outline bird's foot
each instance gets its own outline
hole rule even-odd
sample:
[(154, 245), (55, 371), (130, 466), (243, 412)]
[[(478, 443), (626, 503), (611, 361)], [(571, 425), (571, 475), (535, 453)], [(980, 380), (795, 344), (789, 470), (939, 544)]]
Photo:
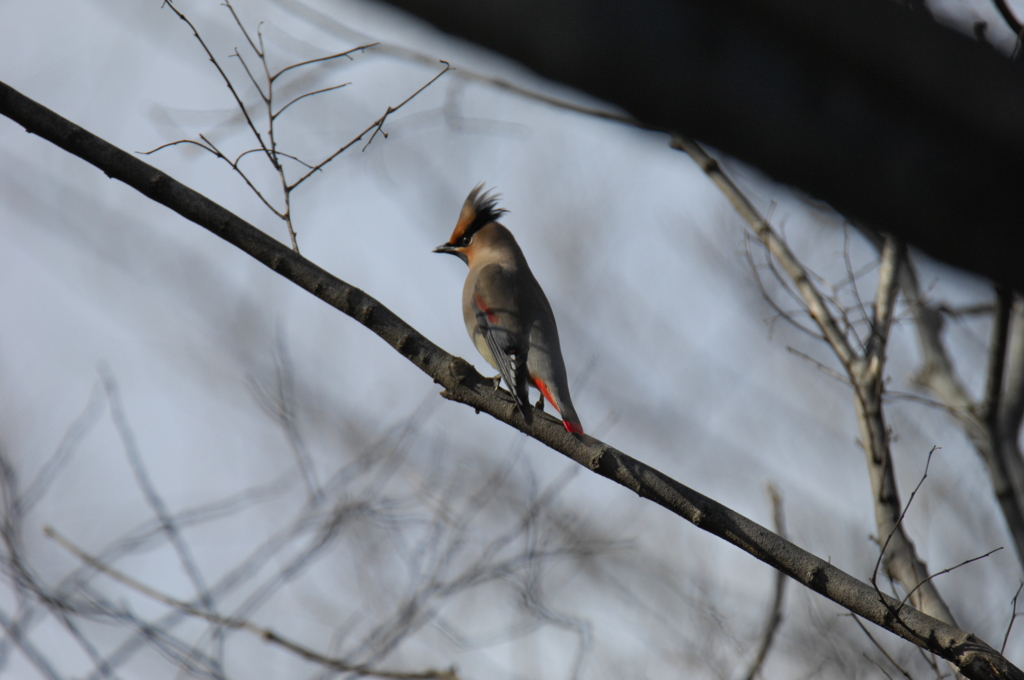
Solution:
[(500, 374), (487, 379), (494, 383), (494, 390), (497, 391), (500, 387), (502, 377)]
[(535, 408), (540, 411), (544, 412), (544, 403), (545, 405), (544, 397), (542, 394), (539, 399), (534, 408)]

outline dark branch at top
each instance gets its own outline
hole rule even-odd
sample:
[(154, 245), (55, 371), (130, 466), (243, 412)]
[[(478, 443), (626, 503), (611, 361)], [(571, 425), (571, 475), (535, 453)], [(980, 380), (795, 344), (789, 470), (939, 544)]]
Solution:
[(643, 124), (701, 140), (825, 201), (847, 217), (867, 223), (956, 266), (972, 270), (1024, 292), (1023, 237), (1020, 190), (1024, 180), (1024, 84), (1020, 64), (1011, 63), (989, 47), (934, 23), (930, 17), (885, 0), (630, 0), (595, 0), (552, 3), (541, 0), (388, 0), (442, 29), (507, 55), (541, 75), (573, 86), (621, 107)]

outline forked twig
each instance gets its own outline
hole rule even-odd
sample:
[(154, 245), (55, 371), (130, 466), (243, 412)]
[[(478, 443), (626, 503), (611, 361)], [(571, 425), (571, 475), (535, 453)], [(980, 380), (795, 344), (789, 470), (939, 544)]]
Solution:
[[(254, 119), (231, 80), (193, 23), (173, 4), (173, 0), (164, 0), (164, 4), (186, 23), (227, 86), (257, 143), (257, 148), (244, 151), (233, 162), (211, 142), (200, 134), (203, 143), (185, 139), (160, 146), (146, 153), (151, 153), (182, 143), (192, 143), (208, 151), (231, 167), (274, 215), (285, 222), (293, 251), (299, 252), (296, 229), (292, 219), (291, 193), (307, 179), (368, 134), (372, 133), (364, 148), (380, 133), (386, 138), (383, 126), (390, 115), (399, 110), (433, 83), (452, 67), (444, 61), (445, 68), (396, 106), (389, 106), (384, 114), (357, 136), (318, 163), (309, 163), (294, 155), (282, 152), (278, 147), (275, 125), (279, 117), (293, 105), (307, 98), (341, 89), (350, 83), (345, 83), (321, 88), (295, 96), (275, 111), (275, 85), (282, 76), (302, 67), (321, 64), (342, 58), (352, 59), (353, 54), (367, 50), (380, 44), (372, 42), (344, 51), (291, 64), (272, 73), (268, 64), (267, 53), (261, 30), (257, 27), (255, 41), (228, 0), (223, 2), (250, 47), (262, 66), (263, 75), (258, 77), (237, 47), (229, 57), (237, 59), (264, 106), (267, 130), (261, 135)], [(254, 152), (260, 152), (266, 157), (279, 179), (284, 207), (276, 208), (254, 183), (240, 165), (242, 159)], [(304, 167), (304, 174), (294, 181), (289, 180), (285, 165), (286, 160), (295, 162)]]
[(382, 132), (383, 125), (389, 116), (402, 108), (418, 95), (435, 82), (442, 76), (453, 68), (447, 61), (439, 60), (444, 65), (444, 69), (396, 106), (389, 106), (384, 114), (376, 121), (343, 146), (338, 149), (294, 182), (286, 187), (289, 191), (297, 187), (312, 175), (320, 170), (338, 156), (363, 138), (367, 133), (374, 132), (363, 148), (364, 152), (379, 130), (387, 138), (387, 134)]
[[(265, 152), (269, 154), (269, 150), (264, 143), (261, 136), (248, 112), (247, 108), (235, 89), (232, 82), (202, 38), (193, 23), (174, 5), (172, 0), (164, 0), (163, 6), (170, 8), (179, 18), (187, 24), (220, 75), (231, 93), (244, 117), (250, 130)], [(226, 3), (230, 10), (230, 4)]]

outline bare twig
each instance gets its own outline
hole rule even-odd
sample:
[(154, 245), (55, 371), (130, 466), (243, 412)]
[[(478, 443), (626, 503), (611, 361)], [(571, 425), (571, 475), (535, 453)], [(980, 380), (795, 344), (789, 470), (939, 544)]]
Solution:
[(178, 555), (184, 569), (208, 611), (214, 612), (214, 603), (189, 547), (184, 540), (142, 463), (136, 440), (122, 406), (118, 387), (109, 367), (102, 363), (99, 368), (100, 376), (107, 396), (112, 418), (119, 434), (137, 483)]
[(918, 403), (933, 408), (945, 411), (956, 417), (961, 416), (954, 410), (943, 403), (917, 394), (897, 391), (888, 390), (883, 394), (885, 401), (909, 401)]
[[(1001, 545), (983, 554), (963, 561), (951, 567), (943, 569), (939, 571), (929, 575), (925, 582), (929, 581), (937, 577), (951, 572), (966, 565), (983, 559), (1003, 549)], [(910, 600), (914, 593), (911, 590), (901, 601), (901, 606)], [(918, 586), (919, 589), (924, 582)]]
[(249, 44), (254, 53), (261, 58), (265, 57), (266, 52), (263, 46), (262, 35), (257, 27), (259, 42), (259, 47), (255, 44), (236, 12), (229, 0), (225, 0), (224, 5), (231, 14), (236, 24)]
[[(745, 680), (754, 680), (761, 670), (783, 618), (782, 612), (786, 580), (782, 572), (776, 572), (772, 605), (761, 636), (757, 651), (745, 676)], [(773, 507), (773, 514), (776, 532), (782, 537), (786, 537), (786, 530), (781, 499), (774, 485), (768, 484), (768, 491)]]
[(846, 337), (836, 325), (824, 299), (811, 282), (808, 272), (795, 256), (784, 241), (722, 170), (718, 162), (705, 152), (696, 142), (680, 135), (673, 135), (671, 146), (688, 154), (719, 188), (786, 272), (801, 295), (809, 313), (819, 327), (843, 366), (848, 369), (854, 360), (855, 354)]
[[(752, 237), (748, 234), (744, 234), (744, 240), (746, 257), (757, 286), (764, 300), (776, 313), (775, 319), (782, 319), (798, 330), (816, 339), (824, 339), (821, 333), (797, 321), (796, 312), (783, 309), (769, 292), (760, 274), (760, 268), (767, 268), (778, 282), (783, 290), (799, 304), (801, 302), (799, 296), (791, 290), (787, 282), (778, 271), (770, 256), (766, 258), (766, 262), (762, 265), (755, 262), (751, 245)], [(801, 307), (800, 312), (806, 311)]]
[(927, 478), (930, 465), (934, 452), (941, 447), (933, 446), (927, 455), (925, 467), (921, 477), (912, 492), (896, 523), (896, 527), (888, 534), (884, 542), (880, 544), (880, 551), (874, 568), (870, 580), (878, 591), (877, 578), (878, 572), (881, 566), (882, 560), (890, 541), (891, 541), (897, 527), (901, 525), (917, 493)]
[[(271, 120), (275, 120), (286, 110), (292, 105), (305, 98), (341, 88), (351, 84), (350, 82), (338, 85), (324, 88), (303, 94), (291, 100), (276, 112), (271, 115)], [(293, 156), (288, 156), (284, 154), (288, 157), (298, 161), (298, 159)], [(307, 164), (303, 161), (299, 161), (308, 167), (312, 167)]]
[[(112, 419), (118, 432), (137, 483), (158, 520), (162, 530), (166, 535), (190, 581), (198, 594), (204, 609), (212, 615), (216, 615), (216, 605), (209, 589), (189, 546), (182, 535), (147, 472), (138, 449), (134, 435), (122, 406), (118, 386), (109, 367), (102, 363), (99, 368), (100, 378), (105, 389)], [(221, 658), (213, 659), (215, 672), (219, 675), (223, 675)], [(215, 629), (214, 638), (219, 639), (220, 631)]]
[(364, 151), (376, 135), (378, 131), (382, 132), (383, 125), (389, 116), (402, 108), (446, 73), (452, 69), (451, 65), (442, 59), (438, 61), (444, 65), (444, 69), (438, 73), (396, 106), (389, 106), (384, 114), (355, 137), (335, 151), (330, 155), (292, 183), (285, 187), (290, 191), (297, 187), (312, 175), (317, 172), (357, 142), (361, 141), (366, 134), (373, 133), (363, 148)]
[[(278, 149), (276, 123), (279, 117), (294, 104), (307, 98), (340, 89), (349, 83), (321, 88), (292, 97), (287, 103), (275, 110), (275, 85), (280, 77), (302, 67), (321, 64), (342, 58), (352, 58), (353, 54), (375, 47), (378, 43), (374, 42), (333, 54), (298, 62), (271, 73), (262, 34), (258, 27), (255, 41), (228, 0), (223, 3), (232, 16), (236, 25), (262, 66), (262, 75), (258, 77), (237, 47), (229, 57), (237, 59), (264, 106), (267, 128), (264, 136), (257, 130), (255, 121), (224, 69), (217, 60), (195, 26), (170, 0), (165, 0), (165, 4), (181, 19), (185, 21), (228, 87), (249, 128), (257, 141), (257, 148), (245, 151), (233, 162), (211, 142), (200, 135), (204, 143), (193, 142), (228, 163), (258, 197), (286, 226), (293, 251), (299, 252), (296, 229), (292, 218), (291, 193), (306, 179), (372, 131), (368, 145), (379, 132), (385, 136), (383, 125), (389, 115), (400, 109), (419, 94), (450, 68), (446, 63), (444, 70), (396, 106), (389, 107), (383, 115), (359, 135), (337, 150), (326, 159), (314, 165)], [(241, 159), (254, 151), (264, 154), (278, 177), (282, 193), (283, 209), (278, 209), (266, 198), (240, 166)], [(305, 173), (295, 181), (290, 181), (284, 163), (285, 159), (296, 161), (306, 169)], [(191, 140), (181, 140), (155, 149), (149, 153)]]
[(271, 387), (256, 378), (251, 379), (253, 391), (260, 406), (281, 428), (286, 438), (308, 492), (310, 499), (317, 503), (324, 501), (323, 492), (318, 481), (315, 467), (312, 460), (308, 454), (300, 432), (296, 413), (294, 375), (290, 358), (283, 336), (279, 331), (274, 352), (274, 373)]
[(810, 356), (792, 347), (787, 346), (786, 351), (811, 363), (817, 370), (849, 387), (851, 384), (849, 377), (838, 372)]
[(293, 64), (283, 68), (271, 76), (269, 80), (273, 81), (290, 70), (309, 65), (322, 63), (344, 57), (351, 59), (351, 55), (357, 52), (367, 50), (378, 46), (380, 42), (371, 42), (342, 52), (327, 56), (315, 58)]
[[(846, 280), (849, 284), (855, 300), (857, 310), (863, 319), (868, 319), (869, 315), (859, 292), (859, 288), (857, 284), (858, 274), (854, 272), (850, 255), (849, 228), (844, 224), (843, 231), (844, 240), (843, 257), (847, 276)], [(870, 271), (871, 266), (862, 267), (862, 272)], [(842, 309), (842, 304), (838, 306)]]
[(246, 619), (221, 616), (204, 609), (199, 609), (184, 601), (173, 598), (153, 588), (102, 562), (79, 548), (51, 527), (46, 525), (43, 533), (90, 567), (141, 594), (191, 616), (203, 619), (221, 627), (245, 631), (258, 637), (269, 643), (279, 646), (305, 659), (333, 670), (396, 680), (459, 680), (454, 668), (444, 671), (404, 672), (370, 668), (364, 665), (355, 665), (322, 654), (282, 636), (271, 629), (259, 626)]
[(892, 236), (886, 235), (881, 258), (871, 334), (864, 351), (864, 355), (867, 360), (866, 373), (864, 377), (873, 382), (880, 382), (885, 359), (885, 351), (893, 318), (898, 290), (898, 273), (905, 249)]
[[(912, 676), (898, 663), (892, 657), (889, 653), (874, 637), (855, 614), (849, 614), (854, 621), (869, 640), (883, 655), (890, 663), (895, 668), (908, 680), (913, 680)], [(881, 666), (872, 660), (875, 664), (887, 677), (891, 677)]]
[(1011, 601), (1011, 614), (1000, 650), (1001, 654), (1005, 652), (1006, 645), (1012, 628), (1017, 617), (1024, 615), (1024, 612), (1017, 612), (1017, 602), (1022, 590), (1024, 587), (1024, 582), (1022, 582), (1015, 593)]
[(987, 374), (983, 400), (979, 407), (979, 417), (993, 427), (997, 426), (1004, 378), (1004, 371), (1006, 363), (1006, 353), (1009, 341), (1010, 321), (1013, 304), (1013, 291), (1005, 286), (996, 284), (995, 289), (997, 301), (990, 345)]
[(953, 318), (977, 316), (982, 316), (990, 314), (995, 310), (992, 304), (983, 303), (972, 305), (955, 307), (944, 303), (940, 303), (935, 306), (935, 310), (946, 316)]
[(269, 158), (273, 160), (268, 149), (248, 112), (247, 108), (235, 89), (233, 84), (190, 20), (173, 4), (172, 0), (164, 0), (163, 6), (170, 8), (181, 20), (187, 24), (220, 75), (231, 93), (251, 132)]

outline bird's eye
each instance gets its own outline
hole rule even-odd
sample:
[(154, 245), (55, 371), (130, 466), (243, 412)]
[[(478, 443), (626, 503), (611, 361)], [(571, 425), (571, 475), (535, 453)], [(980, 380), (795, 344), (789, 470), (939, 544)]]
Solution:
[(455, 243), (456, 247), (465, 247), (469, 246), (472, 241), (472, 236), (463, 236)]

